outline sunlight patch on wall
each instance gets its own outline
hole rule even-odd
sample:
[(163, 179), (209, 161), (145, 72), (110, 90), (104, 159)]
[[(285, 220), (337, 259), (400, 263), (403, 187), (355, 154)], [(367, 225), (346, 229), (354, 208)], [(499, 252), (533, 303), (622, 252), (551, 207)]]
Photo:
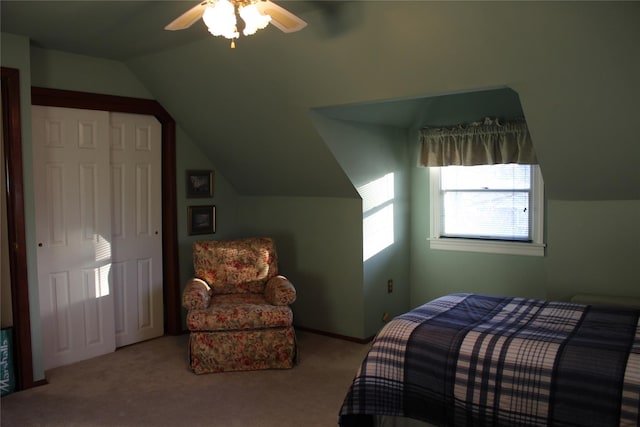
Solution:
[(394, 174), (390, 173), (386, 175), (362, 186), (357, 189), (362, 198), (363, 204), (363, 261), (365, 261), (394, 243), (394, 214), (393, 210), (394, 190)]

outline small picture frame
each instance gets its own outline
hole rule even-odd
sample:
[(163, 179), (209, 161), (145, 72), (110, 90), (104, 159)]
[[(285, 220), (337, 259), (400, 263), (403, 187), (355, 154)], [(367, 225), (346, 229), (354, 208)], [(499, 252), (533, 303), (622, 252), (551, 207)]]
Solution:
[(189, 235), (207, 234), (211, 234), (215, 233), (216, 229), (215, 225), (216, 221), (215, 219), (216, 209), (215, 205), (206, 205), (202, 206), (188, 206), (188, 231)]
[(213, 171), (209, 170), (186, 170), (186, 194), (187, 198), (196, 198), (213, 197)]

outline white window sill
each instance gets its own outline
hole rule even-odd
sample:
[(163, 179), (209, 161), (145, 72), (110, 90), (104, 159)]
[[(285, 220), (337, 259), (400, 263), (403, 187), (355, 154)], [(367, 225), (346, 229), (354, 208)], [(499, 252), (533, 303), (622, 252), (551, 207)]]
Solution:
[(502, 241), (475, 240), (467, 239), (455, 239), (429, 238), (430, 244), (430, 248), (436, 250), (461, 251), (499, 254), (531, 256), (544, 256), (546, 244), (542, 243), (506, 242)]

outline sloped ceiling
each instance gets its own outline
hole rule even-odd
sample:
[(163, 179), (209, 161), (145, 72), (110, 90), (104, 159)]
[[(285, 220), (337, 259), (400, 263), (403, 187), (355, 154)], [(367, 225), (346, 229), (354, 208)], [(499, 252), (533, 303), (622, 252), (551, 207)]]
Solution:
[(233, 51), (226, 40), (211, 37), (200, 23), (185, 31), (167, 32), (162, 27), (196, 3), (191, 1), (70, 1), (1, 1), (2, 31), (29, 36), (34, 46), (123, 61), (209, 157), (241, 194), (349, 197), (355, 196), (353, 187), (314, 128), (308, 111), (346, 105), (354, 108), (325, 110), (350, 120), (379, 121), (390, 126), (413, 126), (416, 114), (425, 111), (422, 100), (438, 96), (495, 88), (511, 88), (518, 94), (538, 154), (549, 198), (571, 200), (640, 199), (640, 141), (635, 123), (640, 115), (640, 2), (520, 2), (282, 1), (278, 2), (307, 21), (309, 26), (298, 33), (284, 34), (272, 27), (239, 41)]
[(378, 125), (390, 126), (407, 129), (419, 129), (425, 127), (453, 126), (480, 120), (485, 117), (496, 118), (505, 120), (525, 117), (517, 92), (507, 88), (494, 88), (480, 91), (470, 91), (462, 93), (378, 102), (362, 103), (319, 108), (315, 111), (329, 118)]

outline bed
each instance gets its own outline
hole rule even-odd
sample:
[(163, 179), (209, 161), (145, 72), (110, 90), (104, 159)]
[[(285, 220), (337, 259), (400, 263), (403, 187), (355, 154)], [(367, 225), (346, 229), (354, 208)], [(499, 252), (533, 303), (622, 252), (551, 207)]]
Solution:
[(392, 320), (376, 336), (349, 389), (339, 414), (340, 427), (409, 425), (414, 426), (605, 426), (640, 425), (640, 331), (638, 327), (640, 309), (462, 293), (456, 293), (438, 298)]

